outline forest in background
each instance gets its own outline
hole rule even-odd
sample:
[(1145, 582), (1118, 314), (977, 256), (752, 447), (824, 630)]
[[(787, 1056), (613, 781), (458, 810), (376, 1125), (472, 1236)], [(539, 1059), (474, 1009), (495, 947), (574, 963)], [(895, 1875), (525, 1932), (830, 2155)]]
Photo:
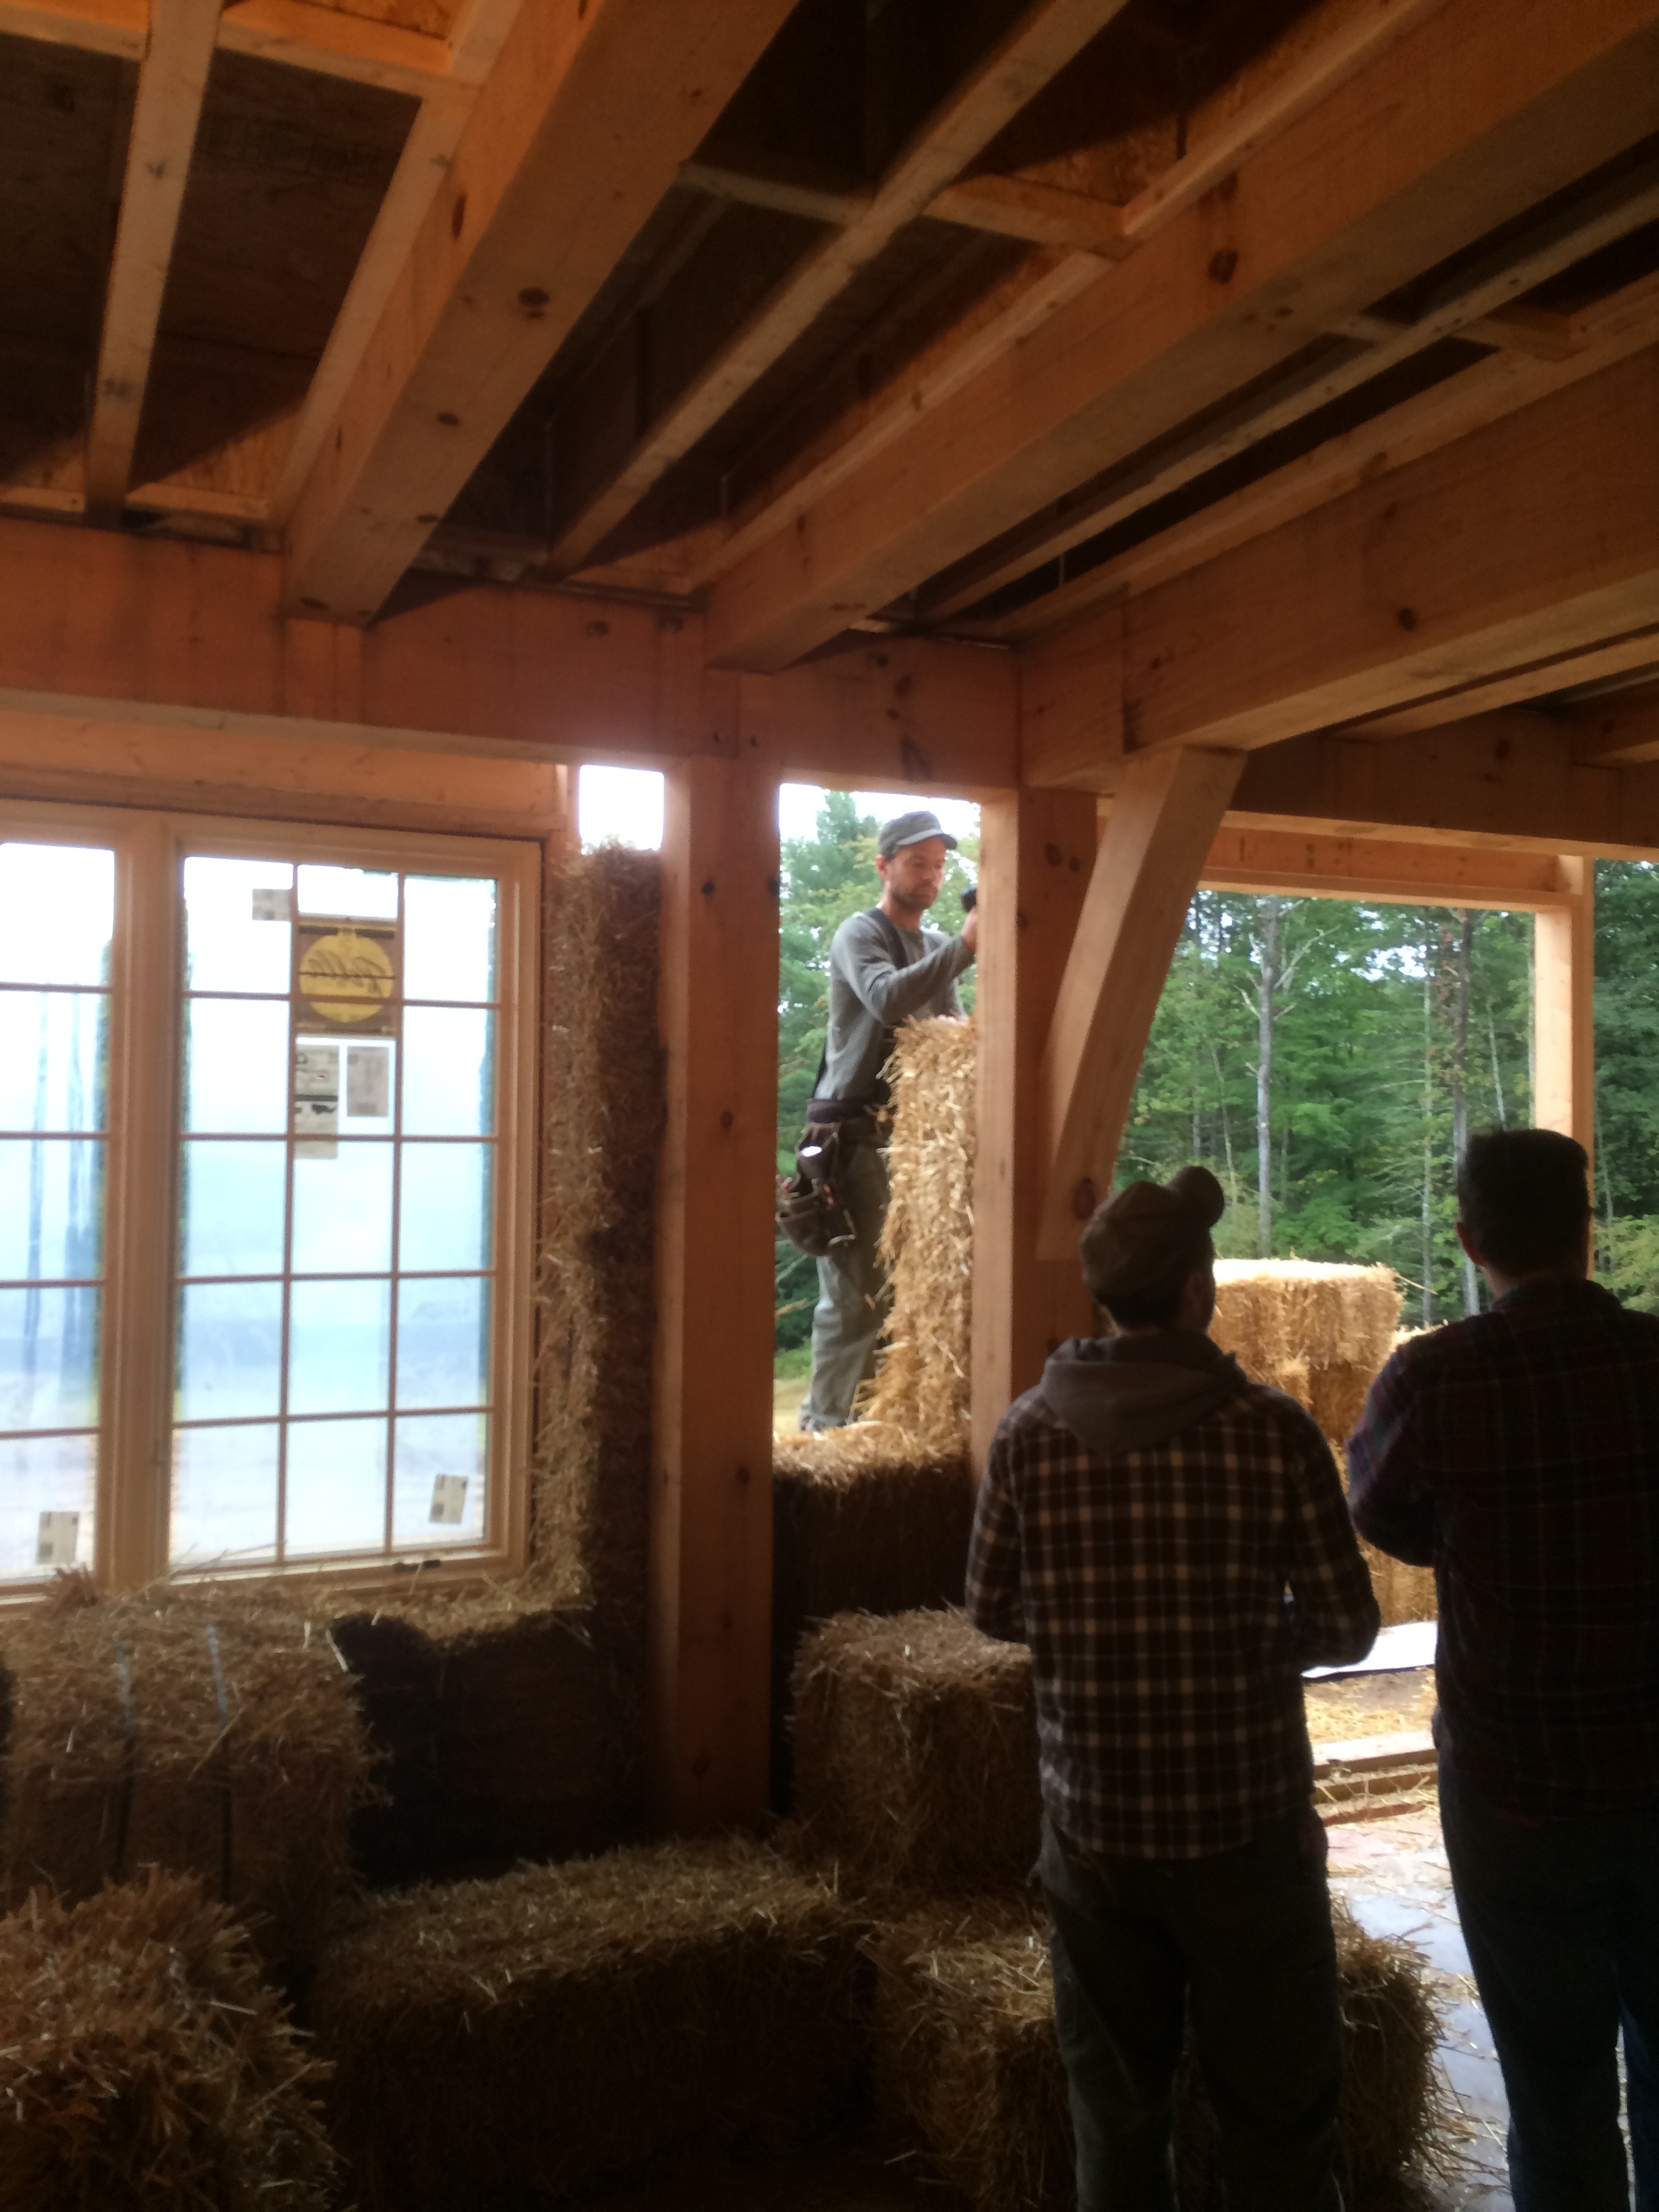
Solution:
[[(1455, 1239), (1454, 1160), (1468, 1131), (1530, 1121), (1532, 918), (1525, 914), (1200, 892), (1191, 905), (1149, 1042), (1118, 1164), (1118, 1181), (1166, 1176), (1187, 1160), (1202, 1160), (1220, 1177), (1232, 1200), (1216, 1236), (1223, 1255), (1389, 1263), (1403, 1279), (1407, 1322), (1429, 1326), (1475, 1310), (1486, 1290)], [(1659, 1311), (1659, 872), (1648, 864), (1602, 862), (1595, 866), (1597, 1273), (1629, 1304)], [(842, 919), (876, 902), (875, 817), (859, 815), (850, 793), (825, 793), (815, 839), (785, 842), (780, 1007), (779, 1172), (790, 1169), (823, 1043), (828, 945)], [(813, 1265), (779, 1243), (777, 1343), (781, 1352), (805, 1341), (815, 1289)], [(954, 932), (962, 922), (959, 891), (974, 877), (976, 848), (964, 839), (928, 926)]]

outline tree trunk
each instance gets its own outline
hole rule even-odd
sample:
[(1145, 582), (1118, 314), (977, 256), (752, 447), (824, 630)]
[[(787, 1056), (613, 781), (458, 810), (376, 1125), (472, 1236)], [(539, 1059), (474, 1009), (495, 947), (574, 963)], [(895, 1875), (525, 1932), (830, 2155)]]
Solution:
[[(1473, 909), (1460, 910), (1456, 956), (1451, 1079), (1453, 1162), (1461, 1161), (1468, 1135), (1466, 1088), (1472, 955), (1477, 918)], [(1462, 1257), (1463, 1301), (1466, 1316), (1480, 1311), (1479, 1276), (1474, 1264), (1465, 1253)]]
[(1230, 1203), (1235, 1206), (1238, 1204), (1239, 1189), (1222, 1067), (1218, 1050), (1212, 1039), (1210, 1048), (1216, 1079), (1219, 1115), (1227, 1176), (1227, 1186)]
[(1273, 1251), (1272, 1094), (1276, 987), (1278, 982), (1281, 902), (1269, 896), (1261, 901), (1256, 949), (1259, 975), (1257, 994), (1258, 1061), (1256, 1066), (1258, 1200), (1258, 1245), (1262, 1257)]
[(1489, 1005), (1487, 1011), (1487, 1029), (1492, 1079), (1497, 1125), (1501, 1130), (1507, 1127), (1506, 1109), (1500, 1069), (1494, 1018)]

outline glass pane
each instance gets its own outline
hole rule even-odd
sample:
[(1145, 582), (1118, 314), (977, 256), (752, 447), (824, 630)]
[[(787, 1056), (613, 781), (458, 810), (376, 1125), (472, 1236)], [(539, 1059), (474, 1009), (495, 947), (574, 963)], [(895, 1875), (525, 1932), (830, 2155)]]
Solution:
[(358, 1550), (382, 1551), (385, 1544), (387, 1422), (382, 1419), (295, 1423), (288, 1431), (286, 1550), (289, 1555)]
[(295, 1273), (374, 1273), (390, 1270), (393, 1146), (389, 1142), (340, 1144), (333, 1158), (296, 1157), (294, 1182), (294, 1230), (292, 1267)]
[(403, 1146), (399, 1265), (402, 1271), (473, 1270), (489, 1265), (489, 1189), (491, 1147), (483, 1145), (410, 1143)]
[(0, 1431), (68, 1428), (91, 1425), (96, 1419), (100, 1292), (96, 1289), (44, 1290), (32, 1289), (0, 1291)]
[(279, 1409), (282, 1303), (281, 1284), (238, 1284), (190, 1286), (180, 1291), (177, 1419), (206, 1419), (276, 1415)]
[(404, 990), (406, 998), (481, 1001), (495, 997), (496, 884), (490, 879), (410, 877), (404, 886)]
[(51, 994), (0, 989), (0, 1127), (15, 1130), (41, 1129), (76, 1132), (103, 1127), (106, 1067), (108, 999), (102, 994)]
[(96, 1277), (100, 1273), (104, 1154), (102, 1139), (46, 1141), (0, 1140), (0, 1280)]
[(170, 1555), (173, 1565), (200, 1566), (214, 1562), (238, 1564), (274, 1557), (276, 1527), (279, 1428), (274, 1425), (178, 1430), (173, 1436), (173, 1477)]
[(295, 1283), (291, 1292), (289, 1391), (289, 1411), (298, 1413), (382, 1410), (388, 1403), (390, 1337), (390, 1284), (381, 1281)]
[(405, 1279), (399, 1283), (397, 1401), (399, 1407), (483, 1406), (489, 1400), (489, 1278)]
[(189, 1139), (181, 1146), (181, 1273), (186, 1275), (250, 1275), (282, 1272), (287, 1145), (281, 1140), (228, 1142)]
[(101, 985), (108, 981), (108, 958), (113, 918), (114, 856), (111, 850), (43, 843), (7, 842), (0, 845), (0, 981), (36, 983)]
[(185, 1128), (210, 1133), (283, 1133), (288, 1127), (289, 1051), (289, 1010), (285, 1002), (200, 999), (187, 1002), (185, 1012)]
[(95, 1437), (84, 1436), (0, 1439), (0, 1580), (46, 1577), (58, 1566), (90, 1565), (93, 1554), (95, 1494)]
[(484, 1533), (487, 1417), (479, 1413), (399, 1419), (396, 1423), (396, 1461), (393, 1486), (393, 1541), (399, 1546), (422, 1547), (482, 1541)]
[(186, 926), (186, 988), (199, 991), (255, 992), (286, 995), (290, 988), (292, 866), (280, 861), (197, 856), (185, 860), (183, 878)]
[(372, 872), (336, 866), (301, 864), (297, 872), (297, 902), (300, 912), (365, 919), (394, 919), (398, 912), (398, 878), (395, 872)]
[(483, 1012), (408, 1008), (404, 1018), (404, 1066), (402, 1127), (405, 1134), (459, 1136), (490, 1133), (493, 1127), (493, 1039), (495, 1015)]

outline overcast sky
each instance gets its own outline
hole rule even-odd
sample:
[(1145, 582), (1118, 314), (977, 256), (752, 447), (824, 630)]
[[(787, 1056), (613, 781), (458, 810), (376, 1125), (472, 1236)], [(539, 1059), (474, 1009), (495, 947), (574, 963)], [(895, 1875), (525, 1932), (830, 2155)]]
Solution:
[[(585, 847), (611, 838), (641, 848), (654, 849), (660, 846), (663, 824), (663, 779), (654, 771), (586, 765), (580, 771), (578, 806), (580, 833)], [(854, 793), (858, 810), (883, 820), (914, 808), (931, 807), (948, 831), (961, 837), (978, 833), (978, 808), (969, 802), (885, 792)], [(780, 787), (780, 832), (785, 839), (811, 837), (823, 793), (815, 786), (785, 783)]]

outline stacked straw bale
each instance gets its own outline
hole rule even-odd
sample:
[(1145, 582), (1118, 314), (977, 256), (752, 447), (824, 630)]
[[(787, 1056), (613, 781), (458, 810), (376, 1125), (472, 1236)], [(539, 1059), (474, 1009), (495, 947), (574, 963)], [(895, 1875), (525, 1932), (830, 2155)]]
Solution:
[(533, 1487), (532, 1574), (544, 1603), (594, 1605), (621, 1642), (636, 1642), (644, 1612), (654, 1317), (654, 1199), (664, 1095), (657, 1018), (660, 866), (658, 854), (611, 846), (568, 857), (549, 872), (544, 1054), (543, 1215), (538, 1282), (538, 1387), (540, 1412)]
[[(937, 2178), (963, 2193), (978, 2212), (1067, 2212), (1075, 2203), (1072, 2137), (1057, 2042), (1046, 1938), (1032, 1911), (1011, 1900), (980, 1900), (966, 1911), (938, 1905), (881, 1928), (869, 1943), (878, 1970), (875, 2016), (878, 2108), (897, 2139), (921, 2154)], [(1345, 2060), (1338, 2150), (1346, 2201), (1358, 2209), (1389, 2196), (1402, 2180), (1441, 2169), (1452, 2126), (1435, 2055), (1439, 2027), (1423, 1959), (1406, 1945), (1367, 1936), (1340, 1903), (1334, 1906)], [(1218, 2212), (1223, 2201), (1212, 2116), (1194, 2065), (1186, 2062), (1177, 2087), (1176, 2148), (1182, 2212)]]
[(477, 2212), (559, 2195), (669, 2152), (733, 2145), (781, 2152), (833, 2120), (856, 2081), (867, 2041), (867, 1986), (859, 1945), (865, 1926), (829, 1887), (756, 1844), (738, 1842), (629, 1850), (558, 1868), (525, 1869), (500, 1881), (379, 1897), (328, 1956), (313, 1995), (319, 2045), (336, 2066), (331, 2109), (362, 2212)]
[(334, 2201), (336, 2164), (311, 2095), (324, 2070), (304, 2056), (242, 1935), (222, 1907), (208, 1905), (193, 1879), (152, 1873), (144, 1883), (110, 1887), (71, 1909), (39, 1893), (0, 1925), (0, 2212), (321, 2212)]
[(1030, 1661), (1026, 1646), (1003, 1644), (979, 1634), (959, 1612), (923, 1610), (886, 1618), (843, 1614), (810, 1632), (802, 1641), (793, 1674), (796, 1809), (817, 1847), (831, 1850), (866, 1880), (919, 1886), (1019, 1881), (1028, 1874), (1037, 1850), (1041, 1818)]
[(149, 1865), (198, 1875), (210, 1895), (236, 1909), (268, 1963), (298, 1972), (316, 1954), (326, 1921), (349, 1881), (349, 1820), (370, 1790), (370, 1753), (343, 1660), (325, 1633), (280, 1597), (261, 1589), (155, 1589), (118, 1599), (97, 1599), (84, 1577), (67, 1577), (52, 1603), (0, 1620), (0, 1661), (11, 1686), (0, 1847), (0, 1885), (12, 1903), (38, 1883), (73, 1901)]
[(887, 1154), (891, 1194), (880, 1248), (893, 1289), (893, 1308), (866, 1416), (923, 1450), (962, 1449), (967, 1440), (969, 1405), (974, 1169), (976, 1121), (976, 1038), (972, 1020), (929, 1019), (908, 1023), (898, 1032), (890, 1074), (893, 1119)]
[(360, 1874), (373, 1885), (499, 1874), (523, 1859), (547, 1860), (603, 1848), (638, 1830), (641, 1787), (636, 1684), (605, 1645), (588, 1636), (582, 1616), (550, 1611), (520, 1613), (444, 1600), (334, 1620), (331, 1634), (355, 1674), (357, 1694), (372, 1740), (383, 1753), (375, 1800), (359, 1809), (352, 1826), (352, 1852)]
[[(1395, 1347), (1401, 1298), (1392, 1269), (1282, 1261), (1238, 1261), (1217, 1263), (1217, 1309), (1210, 1334), (1254, 1378), (1285, 1391), (1310, 1410), (1346, 1472), (1341, 1449), (1358, 1421), (1370, 1383)], [(1364, 1553), (1385, 1626), (1437, 1617), (1432, 1571), (1404, 1565), (1364, 1545)]]

